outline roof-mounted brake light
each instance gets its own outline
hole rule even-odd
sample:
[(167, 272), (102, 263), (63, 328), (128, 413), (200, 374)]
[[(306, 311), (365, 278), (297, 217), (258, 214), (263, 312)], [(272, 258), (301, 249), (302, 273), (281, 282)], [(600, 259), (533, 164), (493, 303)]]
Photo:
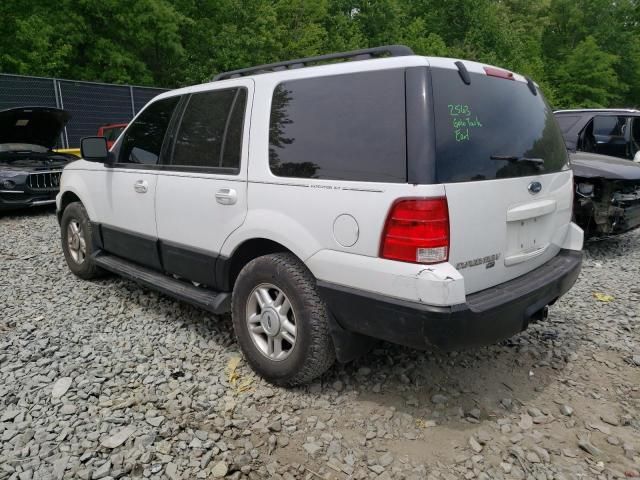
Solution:
[(502, 78), (510, 80), (515, 80), (514, 75), (513, 73), (508, 71), (492, 67), (486, 67), (485, 65), (484, 69), (487, 76), (492, 76), (500, 78)]

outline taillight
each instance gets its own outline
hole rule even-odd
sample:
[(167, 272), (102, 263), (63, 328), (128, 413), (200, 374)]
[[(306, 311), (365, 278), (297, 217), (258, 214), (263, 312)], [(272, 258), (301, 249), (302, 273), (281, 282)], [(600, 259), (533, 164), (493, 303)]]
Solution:
[(437, 198), (411, 199), (400, 199), (393, 204), (387, 217), (382, 237), (380, 251), (380, 258), (417, 263), (431, 264), (448, 261), (449, 247), (449, 218), (447, 201), (445, 197)]

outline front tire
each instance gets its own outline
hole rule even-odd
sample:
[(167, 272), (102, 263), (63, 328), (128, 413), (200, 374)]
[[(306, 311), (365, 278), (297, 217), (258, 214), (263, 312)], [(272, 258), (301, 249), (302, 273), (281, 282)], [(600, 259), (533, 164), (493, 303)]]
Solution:
[(306, 267), (291, 253), (276, 253), (257, 258), (247, 264), (241, 271), (234, 286), (232, 302), (233, 324), (238, 342), (248, 362), (254, 371), (271, 383), (290, 386), (308, 383), (326, 371), (335, 362), (335, 352), (329, 330), (329, 318), (326, 306), (317, 293), (315, 279)]
[(61, 233), (62, 247), (67, 264), (70, 270), (77, 276), (83, 279), (92, 279), (101, 275), (102, 270), (96, 266), (93, 260), (92, 229), (88, 215), (83, 205), (79, 202), (73, 202), (66, 207), (61, 218)]

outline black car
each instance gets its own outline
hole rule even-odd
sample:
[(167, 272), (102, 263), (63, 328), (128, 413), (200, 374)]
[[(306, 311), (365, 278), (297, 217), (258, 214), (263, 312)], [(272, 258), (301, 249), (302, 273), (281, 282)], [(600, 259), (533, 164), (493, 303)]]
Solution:
[(634, 157), (640, 157), (640, 111), (628, 109), (582, 109), (580, 110), (563, 110), (554, 112), (564, 137), (570, 155), (575, 184), (574, 211), (575, 222), (584, 230), (586, 237), (603, 237), (622, 233), (640, 227), (640, 164), (633, 161)]
[(563, 134), (567, 147), (571, 151), (580, 151), (612, 156), (640, 162), (640, 111), (631, 109), (577, 109), (575, 110), (562, 110), (554, 112)]
[(53, 149), (64, 127), (70, 119), (70, 115), (64, 110), (47, 107), (20, 107), (0, 111), (0, 210), (4, 210), (55, 203), (55, 197), (59, 190), (60, 178), (63, 167), (77, 158), (73, 155), (55, 152)]
[(600, 237), (618, 234), (640, 227), (640, 164), (628, 160), (624, 160), (614, 157), (582, 152), (570, 153), (572, 168), (574, 172), (575, 191), (574, 206), (575, 221), (584, 231), (586, 237)]

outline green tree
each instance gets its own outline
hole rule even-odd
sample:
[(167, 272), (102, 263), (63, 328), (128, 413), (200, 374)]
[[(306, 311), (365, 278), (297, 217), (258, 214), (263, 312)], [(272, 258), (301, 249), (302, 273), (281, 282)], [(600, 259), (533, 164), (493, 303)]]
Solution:
[[(621, 105), (632, 106), (638, 104), (640, 89), (640, 17), (638, 9), (640, 5), (637, 0), (551, 0), (547, 12), (548, 19), (541, 44), (547, 80), (552, 84), (555, 91), (567, 90), (567, 86), (561, 83), (566, 78), (557, 73), (568, 69), (568, 63), (575, 62), (575, 49), (590, 36), (594, 39), (600, 51), (619, 57), (619, 61), (606, 63), (615, 71), (619, 84), (617, 91), (610, 91), (606, 101), (615, 101)], [(590, 85), (607, 89), (612, 88), (606, 74), (601, 78), (593, 78)], [(571, 101), (571, 97), (563, 94), (562, 102)], [(608, 67), (601, 70), (608, 73)]]
[(0, 39), (0, 72), (174, 87), (208, 81), (218, 72), (311, 55), (396, 43), (407, 44), (418, 54), (462, 58), (500, 66), (529, 76), (538, 82), (553, 104), (569, 107), (578, 105), (635, 106), (640, 103), (640, 0), (626, 0), (438, 0), (140, 0), (133, 2), (122, 0), (2, 0), (0, 4)]
[(588, 36), (585, 40), (579, 43), (571, 53), (567, 56), (565, 61), (559, 68), (557, 74), (557, 98), (560, 107), (606, 107), (611, 105), (619, 99), (624, 88), (620, 83), (614, 68), (618, 61), (618, 57), (603, 51), (592, 36)]
[(12, 12), (4, 17), (13, 19), (2, 27), (3, 38), (11, 38), (12, 42), (3, 42), (0, 47), (0, 70), (8, 72), (110, 82), (127, 82), (171, 86), (178, 80), (184, 53), (179, 32), (180, 23), (185, 20), (166, 0), (140, 0), (132, 3), (124, 0), (85, 0), (81, 2), (66, 0), (55, 2), (36, 0), (25, 2), (18, 0), (3, 0), (2, 13)]

